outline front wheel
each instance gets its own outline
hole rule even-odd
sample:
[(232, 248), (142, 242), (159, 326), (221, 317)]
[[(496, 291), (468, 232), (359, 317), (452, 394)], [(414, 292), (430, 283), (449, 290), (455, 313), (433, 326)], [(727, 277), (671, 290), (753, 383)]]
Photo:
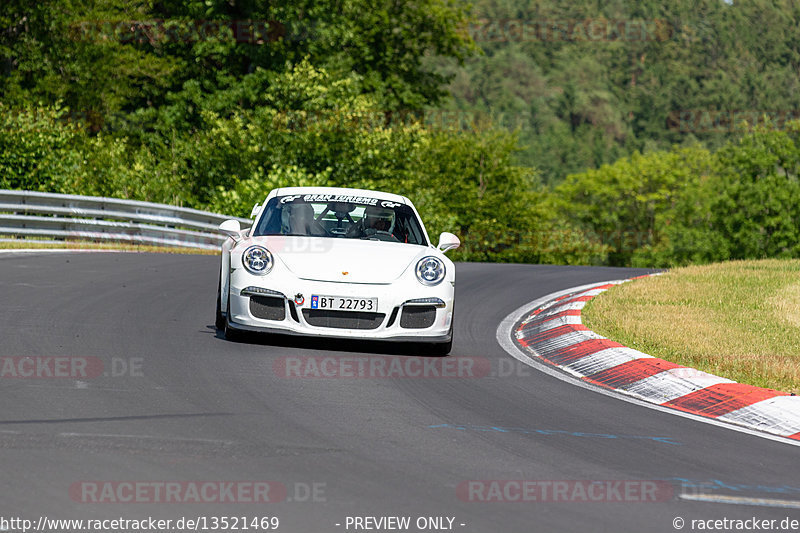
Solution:
[(235, 341), (240, 339), (242, 334), (238, 331), (234, 329), (230, 326), (230, 296), (229, 296), (227, 305), (226, 314), (224, 318), (223, 333), (226, 340)]
[(451, 325), (449, 331), (450, 340), (448, 342), (431, 344), (430, 347), (431, 351), (434, 355), (445, 356), (449, 354), (452, 349), (454, 337), (454, 329), (455, 315), (454, 311), (455, 307), (455, 303), (453, 303), (453, 314), (451, 318)]
[(218, 289), (216, 301), (215, 325), (217, 330), (224, 330), (226, 323), (226, 319), (221, 310), (221, 272), (220, 277), (218, 285)]
[(445, 356), (449, 354), (452, 349), (453, 341), (451, 337), (451, 340), (447, 342), (443, 343), (433, 343), (429, 345), (429, 352), (433, 355), (441, 356)]
[(450, 339), (448, 342), (440, 343), (432, 343), (428, 344), (427, 349), (431, 355), (444, 356), (448, 355), (452, 349), (454, 336), (454, 325), (452, 322), (449, 332)]

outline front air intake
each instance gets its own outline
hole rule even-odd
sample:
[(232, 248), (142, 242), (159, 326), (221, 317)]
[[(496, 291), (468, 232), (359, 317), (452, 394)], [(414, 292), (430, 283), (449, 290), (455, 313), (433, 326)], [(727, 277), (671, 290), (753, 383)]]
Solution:
[(312, 326), (329, 328), (346, 329), (377, 329), (381, 324), (386, 316), (382, 313), (359, 312), (310, 309), (303, 309), (303, 315), (306, 321)]
[(281, 297), (253, 295), (250, 297), (249, 308), (252, 315), (256, 318), (268, 320), (273, 320), (277, 321), (284, 320), (286, 316), (286, 311), (285, 300)]
[(410, 306), (403, 307), (400, 320), (400, 327), (408, 329), (422, 329), (430, 327), (434, 324), (436, 313), (436, 307), (432, 306)]

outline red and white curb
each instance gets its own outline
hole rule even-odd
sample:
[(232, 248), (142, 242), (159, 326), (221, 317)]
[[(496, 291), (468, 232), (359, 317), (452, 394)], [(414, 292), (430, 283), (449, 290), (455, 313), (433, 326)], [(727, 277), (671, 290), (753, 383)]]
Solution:
[(529, 356), (530, 360), (559, 368), (580, 380), (582, 384), (598, 386), (607, 391), (618, 393), (669, 409), (712, 420), (800, 441), (800, 396), (791, 396), (786, 393), (739, 383), (704, 372), (656, 358), (603, 337), (588, 329), (581, 321), (581, 311), (588, 301), (612, 287), (630, 280), (616, 280), (573, 288), (546, 296), (519, 309), (507, 317), (498, 329), (497, 340), (513, 356), (529, 364), (517, 351)]

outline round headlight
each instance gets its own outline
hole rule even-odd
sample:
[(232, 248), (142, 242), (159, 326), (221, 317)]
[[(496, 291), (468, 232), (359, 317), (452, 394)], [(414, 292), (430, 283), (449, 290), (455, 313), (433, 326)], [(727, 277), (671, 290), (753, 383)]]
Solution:
[(416, 275), (418, 279), (422, 284), (431, 286), (438, 285), (445, 278), (445, 266), (443, 262), (437, 258), (432, 256), (428, 256), (419, 260), (416, 266)]
[(242, 261), (245, 268), (248, 272), (257, 275), (266, 275), (272, 268), (274, 263), (272, 254), (265, 248), (261, 246), (251, 246), (245, 250), (242, 256)]

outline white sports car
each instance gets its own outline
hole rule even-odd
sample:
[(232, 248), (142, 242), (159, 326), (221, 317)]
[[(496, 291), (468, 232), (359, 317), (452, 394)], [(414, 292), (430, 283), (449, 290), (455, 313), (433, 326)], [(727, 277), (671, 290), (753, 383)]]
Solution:
[(455, 274), (454, 264), (443, 253), (460, 245), (459, 238), (443, 231), (437, 246), (433, 246), (415, 208), (408, 198), (384, 192), (341, 188), (297, 187), (272, 190), (261, 207), (256, 204), (251, 215), (256, 220), (251, 228), (241, 229), (238, 221), (228, 220), (219, 227), (229, 238), (222, 244), (221, 267), (215, 323), (229, 339), (241, 331), (251, 331), (299, 335), (429, 343), (433, 352), (446, 355), (452, 347)]

